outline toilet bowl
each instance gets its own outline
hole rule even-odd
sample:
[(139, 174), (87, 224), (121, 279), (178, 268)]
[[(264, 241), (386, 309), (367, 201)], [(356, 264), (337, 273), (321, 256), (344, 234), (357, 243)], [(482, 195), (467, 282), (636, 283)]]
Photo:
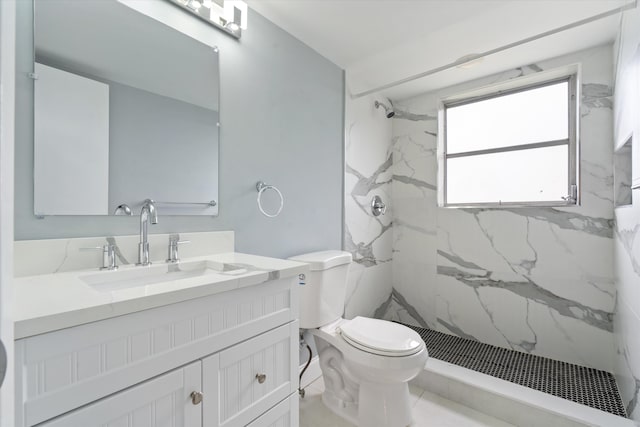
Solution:
[(428, 354), (425, 344), (416, 332), (401, 325), (381, 320), (362, 317), (357, 317), (352, 320), (339, 319), (326, 326), (308, 331), (315, 337), (325, 384), (323, 401), (333, 412), (359, 426), (376, 427), (405, 427), (412, 422), (408, 384), (423, 369), (428, 358)]
[(428, 353), (424, 342), (415, 331), (402, 325), (383, 320), (359, 317), (349, 320), (343, 318), (347, 274), (352, 258), (350, 253), (341, 251), (323, 251), (291, 257), (291, 260), (308, 263), (310, 267), (310, 275), (300, 277), (299, 299), (300, 303), (300, 327), (310, 332), (316, 342), (325, 388), (322, 399), (325, 405), (338, 415), (361, 427), (406, 427), (412, 421), (408, 383), (423, 369), (428, 358)]

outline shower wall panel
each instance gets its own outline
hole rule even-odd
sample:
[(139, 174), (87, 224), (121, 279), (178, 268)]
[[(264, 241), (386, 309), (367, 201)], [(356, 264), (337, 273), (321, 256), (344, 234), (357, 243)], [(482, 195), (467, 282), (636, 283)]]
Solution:
[[(609, 371), (613, 371), (613, 316), (616, 291), (613, 276), (612, 67), (612, 47), (604, 46), (549, 60), (534, 63), (498, 75), (395, 103), (396, 115), (393, 120), (393, 167), (392, 200), (394, 215), (393, 240), (393, 291), (385, 306), (385, 318), (395, 319), (495, 345)], [(576, 63), (581, 63), (580, 144), (581, 206), (562, 208), (539, 207), (454, 209), (437, 207), (437, 111), (439, 98), (485, 85)]]
[[(388, 105), (388, 100), (369, 96), (352, 101), (347, 93), (346, 100), (345, 174), (344, 250), (351, 252), (354, 260), (349, 271), (345, 309), (345, 318), (352, 318), (356, 316), (379, 317), (381, 312), (377, 309), (386, 302), (391, 293), (392, 271), (392, 248), (393, 238), (392, 223), (393, 211), (391, 199), (392, 159), (391, 145), (392, 141), (392, 121), (386, 118), (383, 108), (376, 109), (374, 105), (376, 99)], [(377, 194), (387, 206), (385, 215), (373, 216), (371, 209), (371, 200)]]

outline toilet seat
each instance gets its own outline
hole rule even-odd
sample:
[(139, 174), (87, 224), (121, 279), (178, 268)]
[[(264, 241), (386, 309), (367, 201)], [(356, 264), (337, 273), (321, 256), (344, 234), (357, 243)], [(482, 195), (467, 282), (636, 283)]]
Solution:
[(413, 355), (423, 350), (425, 344), (418, 333), (405, 326), (383, 320), (361, 317), (357, 317), (352, 320), (342, 323), (339, 327), (340, 334), (345, 341), (352, 346), (369, 353), (383, 356), (396, 357), (401, 357)]

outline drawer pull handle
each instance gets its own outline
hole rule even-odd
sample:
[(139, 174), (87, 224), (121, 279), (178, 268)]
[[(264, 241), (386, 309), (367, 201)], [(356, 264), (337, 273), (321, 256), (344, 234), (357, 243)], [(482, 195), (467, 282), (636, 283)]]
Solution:
[(203, 393), (197, 391), (193, 391), (190, 395), (191, 399), (193, 405), (197, 405), (201, 403), (203, 398)]
[(266, 374), (256, 374), (256, 377), (255, 377), (258, 381), (259, 384), (261, 384), (265, 382), (266, 380)]

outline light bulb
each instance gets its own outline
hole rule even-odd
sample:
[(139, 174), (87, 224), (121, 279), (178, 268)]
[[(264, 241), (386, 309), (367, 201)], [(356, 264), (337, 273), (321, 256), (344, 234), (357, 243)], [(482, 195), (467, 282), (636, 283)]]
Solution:
[(227, 29), (235, 33), (236, 32), (240, 30), (240, 26), (236, 23), (231, 21), (229, 21), (225, 26)]

